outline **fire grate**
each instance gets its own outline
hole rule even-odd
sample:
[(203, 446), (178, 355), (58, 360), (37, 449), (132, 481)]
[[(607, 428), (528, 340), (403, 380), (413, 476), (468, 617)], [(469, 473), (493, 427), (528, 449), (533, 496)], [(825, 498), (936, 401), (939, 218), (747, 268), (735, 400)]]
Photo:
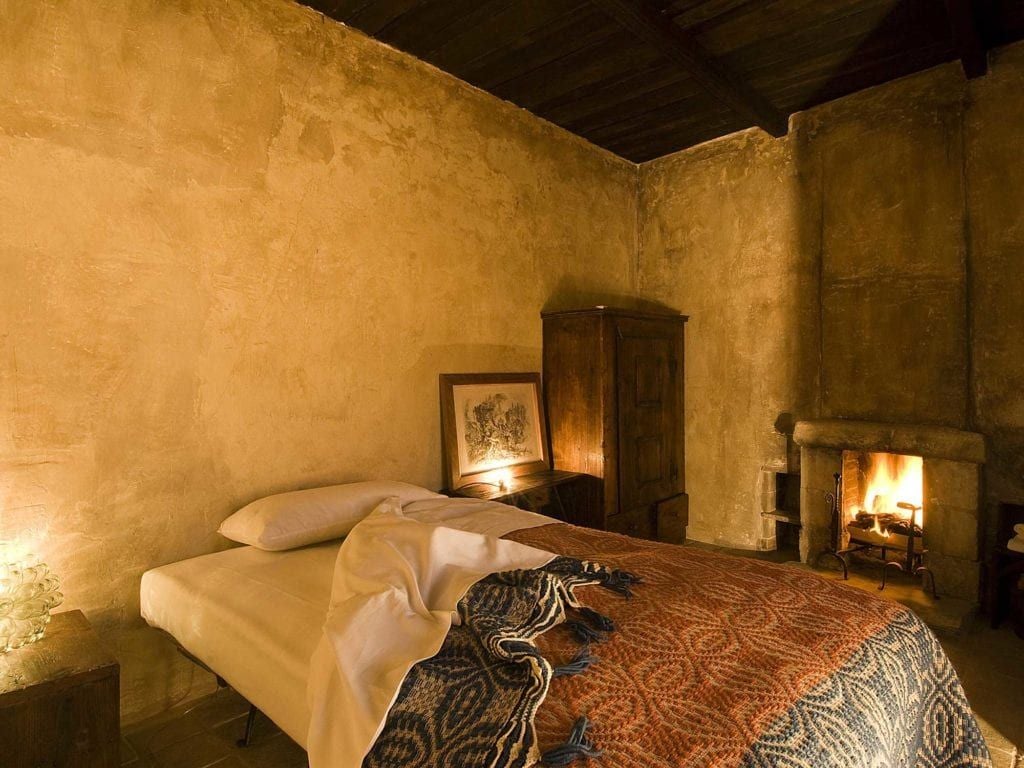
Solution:
[[(923, 507), (900, 501), (897, 506), (909, 512), (910, 520), (889, 514), (876, 515), (861, 513), (845, 527), (849, 538), (849, 545), (843, 546), (842, 475), (837, 471), (833, 476), (835, 485), (834, 492), (825, 494), (831, 509), (830, 545), (818, 555), (816, 562), (827, 556), (838, 561), (842, 568), (844, 580), (849, 580), (850, 554), (878, 550), (884, 563), (879, 591), (885, 590), (889, 570), (896, 570), (922, 578), (922, 589), (929, 591), (933, 599), (939, 599), (934, 573), (924, 564), (924, 556), (928, 552), (923, 546), (923, 528), (916, 523)], [(889, 551), (902, 553), (903, 559), (889, 560)]]

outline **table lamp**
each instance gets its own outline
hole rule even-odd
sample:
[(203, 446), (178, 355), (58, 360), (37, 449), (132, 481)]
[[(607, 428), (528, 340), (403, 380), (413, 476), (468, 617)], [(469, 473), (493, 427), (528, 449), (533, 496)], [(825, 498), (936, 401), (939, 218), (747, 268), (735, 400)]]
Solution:
[(63, 596), (59, 590), (59, 579), (39, 557), (31, 553), (28, 547), (17, 542), (0, 542), (0, 654), (40, 640), (50, 619), (51, 610), (63, 602)]

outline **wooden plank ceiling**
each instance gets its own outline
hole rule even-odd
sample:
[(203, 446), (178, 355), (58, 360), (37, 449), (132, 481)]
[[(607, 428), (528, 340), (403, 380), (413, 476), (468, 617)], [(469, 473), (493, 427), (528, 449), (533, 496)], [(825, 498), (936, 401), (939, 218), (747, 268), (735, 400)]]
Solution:
[(987, 49), (1024, 38), (1024, 0), (303, 0), (307, 5), (559, 125), (631, 161), (643, 162), (756, 124), (773, 135), (784, 135), (789, 114), (957, 58), (969, 78), (985, 74)]

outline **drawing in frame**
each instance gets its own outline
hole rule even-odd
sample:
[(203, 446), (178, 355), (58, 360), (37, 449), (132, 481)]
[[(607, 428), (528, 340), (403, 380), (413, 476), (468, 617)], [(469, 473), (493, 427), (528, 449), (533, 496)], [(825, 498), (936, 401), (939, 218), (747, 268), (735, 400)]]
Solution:
[(514, 477), (549, 469), (549, 460), (546, 425), (541, 393), (539, 373), (479, 373), (475, 374), (440, 374), (440, 386), (443, 450), (449, 487), (453, 489), (480, 482), (493, 482), (495, 470), (508, 470)]

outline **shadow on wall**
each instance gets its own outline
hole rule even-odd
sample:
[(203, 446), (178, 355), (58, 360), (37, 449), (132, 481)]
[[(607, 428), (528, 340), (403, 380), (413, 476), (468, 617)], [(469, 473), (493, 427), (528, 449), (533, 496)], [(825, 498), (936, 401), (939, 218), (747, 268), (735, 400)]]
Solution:
[(635, 294), (623, 294), (592, 290), (583, 286), (579, 281), (570, 276), (565, 276), (558, 282), (542, 308), (542, 312), (553, 312), (604, 306), (636, 311), (679, 314), (680, 310), (659, 301), (641, 297)]

